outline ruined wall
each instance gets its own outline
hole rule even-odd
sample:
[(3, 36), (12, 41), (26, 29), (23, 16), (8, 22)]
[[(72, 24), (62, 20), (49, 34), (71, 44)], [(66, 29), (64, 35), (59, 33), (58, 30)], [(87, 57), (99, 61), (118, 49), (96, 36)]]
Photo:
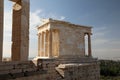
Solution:
[(66, 80), (100, 80), (99, 66), (99, 65), (94, 63), (92, 64), (93, 63), (89, 64), (90, 63), (86, 64), (82, 63), (84, 64), (69, 64), (65, 66), (67, 67), (63, 70), (66, 70), (64, 71), (65, 77)]
[[(65, 61), (67, 60), (55, 59), (37, 59), (32, 61), (12, 62), (4, 62), (0, 63), (0, 80), (99, 80), (100, 78), (99, 66), (99, 62), (95, 59), (90, 58), (86, 59), (88, 58), (84, 58), (80, 59), (72, 60), (74, 62), (68, 62), (71, 60)], [(82, 63), (81, 61), (82, 59)]]
[(19, 73), (27, 71), (34, 71), (36, 68), (33, 62), (31, 61), (27, 61), (25, 62), (4, 62), (0, 63), (0, 75), (11, 73), (11, 74), (15, 73)]
[(37, 72), (37, 68), (32, 61), (26, 61), (24, 62), (0, 62), (0, 80), (16, 79), (17, 78), (23, 77), (29, 75), (30, 75), (31, 71), (32, 73)]
[(59, 49), (60, 47), (59, 51), (59, 55), (61, 56), (66, 55), (70, 55), (79, 57), (83, 57), (85, 54), (85, 41), (84, 39), (85, 33), (91, 33), (91, 27), (85, 27), (71, 24), (67, 23), (59, 22), (60, 21), (56, 22), (58, 21), (54, 22), (51, 22), (50, 28), (53, 29), (58, 29), (59, 31), (59, 41), (60, 39), (59, 44), (60, 42)]
[[(60, 77), (59, 73), (58, 75), (55, 69), (55, 68), (57, 65), (56, 66), (56, 61), (53, 59), (45, 59), (41, 60), (43, 59), (36, 61), (32, 61), (37, 65), (38, 65), (39, 71), (35, 71), (37, 72), (34, 74), (33, 74), (35, 72), (30, 72), (27, 74), (32, 74), (34, 75), (30, 75), (26, 76), (18, 77), (11, 79), (13, 78), (7, 80), (64, 80)], [(42, 62), (42, 66), (41, 64)]]

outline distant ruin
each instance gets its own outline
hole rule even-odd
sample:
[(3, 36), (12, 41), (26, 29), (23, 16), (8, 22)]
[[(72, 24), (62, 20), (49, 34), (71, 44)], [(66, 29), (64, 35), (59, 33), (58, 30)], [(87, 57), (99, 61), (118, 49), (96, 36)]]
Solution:
[[(73, 24), (65, 21), (56, 20), (49, 18), (51, 19), (44, 19), (42, 24), (38, 26), (38, 53), (37, 57), (32, 60), (28, 61), (29, 49), (29, 0), (9, 0), (14, 2), (13, 10), (12, 37), (12, 60), (8, 62), (4, 61), (2, 61), (2, 56), (3, 36), (3, 25), (4, 5), (4, 0), (0, 0), (0, 62), (0, 80), (100, 80), (100, 72), (99, 63), (97, 59), (92, 57), (91, 44), (91, 33), (92, 35), (91, 27), (87, 26)], [(86, 57), (85, 50), (85, 35), (89, 36), (88, 37), (88, 54)]]

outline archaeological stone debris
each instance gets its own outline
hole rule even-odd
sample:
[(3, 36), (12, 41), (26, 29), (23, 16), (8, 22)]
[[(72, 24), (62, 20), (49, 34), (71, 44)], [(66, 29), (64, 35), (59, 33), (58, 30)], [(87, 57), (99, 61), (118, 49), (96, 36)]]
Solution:
[[(91, 43), (92, 27), (88, 26), (79, 25), (64, 21), (56, 20), (50, 18), (48, 19), (43, 19), (41, 24), (37, 27), (38, 31), (38, 55), (32, 60), (28, 60), (29, 52), (29, 20), (30, 0), (9, 0), (15, 3), (13, 4), (12, 19), (13, 17), (12, 26), (12, 44), (11, 50), (12, 52), (11, 61), (2, 61), (2, 57), (3, 53), (2, 48), (3, 50), (3, 25), (4, 17), (3, 19), (4, 13), (4, 0), (0, 0), (0, 80), (100, 80), (100, 70), (99, 63), (97, 58), (93, 58), (92, 54)], [(88, 51), (86, 53), (85, 36), (87, 36), (87, 46)], [(87, 55), (85, 54), (88, 53)]]

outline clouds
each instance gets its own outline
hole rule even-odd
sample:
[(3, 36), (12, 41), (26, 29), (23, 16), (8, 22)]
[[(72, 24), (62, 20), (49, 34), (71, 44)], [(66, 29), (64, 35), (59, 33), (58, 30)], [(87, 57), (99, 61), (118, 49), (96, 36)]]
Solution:
[(94, 45), (95, 46), (102, 45), (103, 44), (109, 41), (108, 40), (106, 37), (108, 31), (106, 27), (101, 27), (99, 28), (93, 28), (93, 40), (92, 38)]
[[(52, 18), (60, 20), (62, 20), (66, 18), (63, 16), (58, 16), (57, 14), (51, 13), (46, 14), (42, 9), (38, 9), (40, 10), (36, 10), (35, 12), (30, 12), (30, 41), (29, 56), (31, 57), (35, 57), (37, 54), (37, 27), (36, 26), (41, 24), (41, 19), (44, 18)], [(11, 42), (12, 32), (12, 12), (10, 11), (5, 11), (4, 16), (4, 37), (3, 50), (3, 54), (4, 52), (3, 56), (8, 57), (12, 56), (11, 55), (11, 46), (12, 40)]]
[[(112, 30), (114, 29), (113, 27), (110, 31), (110, 27), (107, 26), (110, 26), (106, 24), (105, 26), (94, 27), (93, 30), (92, 41), (92, 45), (93, 55), (94, 57), (105, 58), (109, 59), (114, 58), (120, 57), (120, 53), (119, 55), (120, 49), (120, 41), (119, 36), (115, 36), (115, 37), (112, 35), (114, 31)], [(37, 37), (37, 28), (36, 26), (41, 24), (41, 19), (44, 18), (52, 18), (60, 20), (65, 20), (66, 18), (65, 16), (50, 12), (48, 13), (45, 11), (41, 9), (39, 9), (33, 12), (30, 12), (30, 47), (29, 54), (30, 52), (29, 56), (32, 57), (38, 56), (37, 55), (38, 52), (37, 48), (38, 44)], [(11, 42), (12, 20), (12, 12), (10, 11), (5, 11), (4, 30), (4, 56), (10, 56), (11, 54)], [(116, 37), (118, 37), (118, 39), (113, 39)], [(110, 38), (107, 37), (110, 36)]]
[(46, 18), (51, 18), (59, 20), (63, 20), (66, 18), (63, 16), (58, 16), (57, 14), (51, 13), (47, 13), (41, 9), (38, 10), (34, 11), (36, 12), (30, 12), (30, 48), (29, 52), (30, 50), (30, 55), (28, 56), (33, 57), (35, 57), (36, 56), (38, 52), (37, 53), (38, 49), (37, 48), (38, 44), (37, 41), (38, 43), (37, 38), (37, 26), (41, 24), (41, 19)]
[(100, 27), (98, 28), (93, 28), (94, 31), (93, 32), (92, 42), (93, 52), (93, 56), (98, 57), (104, 59), (117, 59), (117, 57), (120, 57), (119, 53), (120, 51), (120, 44), (119, 40), (115, 40), (114, 42), (113, 38), (115, 37), (112, 38), (111, 36), (111, 39), (106, 37), (110, 35), (109, 31), (110, 32), (111, 31), (107, 28), (109, 27)]
[(50, 12), (48, 13), (44, 10), (37, 10), (33, 13), (38, 15), (40, 15), (38, 16), (42, 19), (43, 18), (51, 18), (59, 20), (63, 20), (67, 17), (59, 15), (55, 13)]

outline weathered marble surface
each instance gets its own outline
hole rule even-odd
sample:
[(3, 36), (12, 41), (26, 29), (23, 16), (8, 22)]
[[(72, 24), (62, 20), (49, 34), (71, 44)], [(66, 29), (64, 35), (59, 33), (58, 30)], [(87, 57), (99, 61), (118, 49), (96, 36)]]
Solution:
[(29, 50), (29, 0), (19, 0), (16, 2), (15, 3), (13, 7), (13, 18), (12, 33), (12, 61), (24, 61), (28, 60)]

